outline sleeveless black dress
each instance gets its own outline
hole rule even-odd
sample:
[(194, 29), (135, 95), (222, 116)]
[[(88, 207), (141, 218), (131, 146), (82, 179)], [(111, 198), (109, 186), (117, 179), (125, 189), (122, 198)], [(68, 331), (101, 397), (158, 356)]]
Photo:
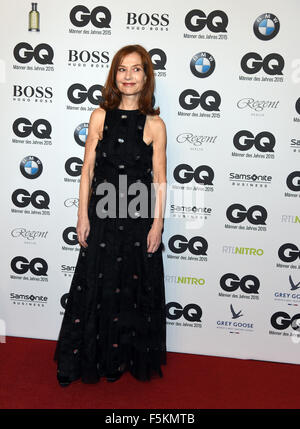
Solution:
[[(142, 140), (146, 117), (137, 110), (126, 110), (116, 109), (106, 112), (102, 139), (97, 142), (94, 174), (88, 210), (90, 225), (90, 232), (87, 239), (88, 248), (81, 247), (69, 292), (54, 357), (59, 375), (73, 381), (80, 378), (84, 383), (95, 383), (104, 375), (128, 371), (138, 380), (145, 381), (157, 376), (162, 376), (161, 364), (166, 364), (166, 324), (164, 274), (162, 256), (163, 244), (152, 254), (147, 252), (147, 236), (153, 221), (155, 195), (152, 184), (152, 159), (153, 147)], [(99, 184), (113, 184), (116, 191), (116, 212), (114, 217), (108, 209), (107, 193), (98, 194)], [(139, 191), (132, 193), (128, 187), (142, 186), (148, 191), (141, 204), (135, 202)], [(124, 216), (124, 201), (129, 214)], [(147, 199), (148, 205), (146, 212), (144, 207)]]

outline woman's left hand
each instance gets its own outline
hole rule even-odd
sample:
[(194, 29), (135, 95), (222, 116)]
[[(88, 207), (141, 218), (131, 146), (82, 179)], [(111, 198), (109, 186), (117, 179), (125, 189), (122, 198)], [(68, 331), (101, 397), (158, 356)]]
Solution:
[(147, 239), (147, 253), (154, 253), (158, 248), (161, 242), (162, 230), (160, 227), (152, 226), (148, 234)]

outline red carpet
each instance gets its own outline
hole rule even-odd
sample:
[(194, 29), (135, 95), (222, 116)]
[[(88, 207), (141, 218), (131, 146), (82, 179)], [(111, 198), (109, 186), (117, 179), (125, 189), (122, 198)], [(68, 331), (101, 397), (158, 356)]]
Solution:
[(0, 344), (0, 409), (152, 409), (299, 409), (300, 401), (299, 387), (300, 373), (300, 365), (275, 363), (176, 353), (169, 352), (167, 356), (167, 365), (162, 367), (164, 376), (147, 383), (137, 381), (129, 373), (125, 373), (121, 379), (114, 383), (107, 383), (103, 378), (97, 385), (86, 385), (78, 381), (66, 388), (61, 388), (56, 382), (56, 366), (52, 359), (55, 346), (55, 341), (37, 340), (23, 338), (7, 337), (5, 343)]

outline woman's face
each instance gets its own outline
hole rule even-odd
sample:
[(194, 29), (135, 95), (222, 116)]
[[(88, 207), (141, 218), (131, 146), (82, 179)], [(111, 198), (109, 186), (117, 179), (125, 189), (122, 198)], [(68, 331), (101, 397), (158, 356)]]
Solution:
[(128, 95), (128, 96), (140, 94), (144, 86), (146, 80), (146, 76), (143, 68), (141, 56), (138, 53), (134, 52), (129, 54), (122, 58), (120, 63), (117, 69), (116, 78), (116, 86), (120, 91), (122, 95)]

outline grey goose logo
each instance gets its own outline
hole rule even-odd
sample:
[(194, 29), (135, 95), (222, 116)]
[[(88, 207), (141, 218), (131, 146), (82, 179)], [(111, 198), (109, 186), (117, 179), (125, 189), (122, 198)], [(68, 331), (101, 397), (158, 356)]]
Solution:
[(231, 303), (230, 308), (232, 315), (232, 319), (236, 319), (243, 316), (241, 313), (242, 311), (241, 309), (237, 314), (235, 311), (232, 304)]
[(291, 287), (290, 291), (291, 290), (296, 290), (300, 288), (300, 283), (299, 281), (296, 285), (292, 279), (291, 275), (289, 275), (289, 280)]

